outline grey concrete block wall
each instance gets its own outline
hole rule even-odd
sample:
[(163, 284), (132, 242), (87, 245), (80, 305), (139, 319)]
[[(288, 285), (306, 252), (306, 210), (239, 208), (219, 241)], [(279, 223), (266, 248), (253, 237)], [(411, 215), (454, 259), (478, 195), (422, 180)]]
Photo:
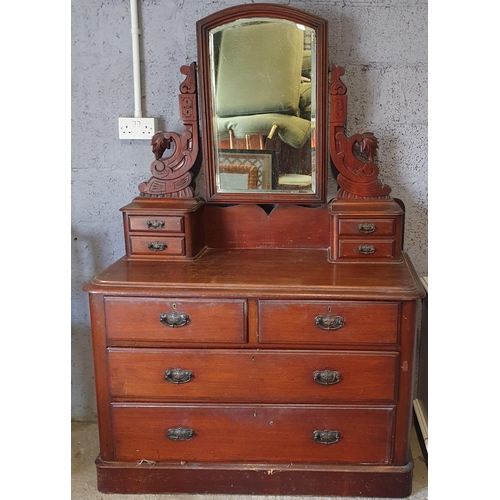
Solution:
[[(149, 165), (154, 158), (148, 141), (126, 141), (118, 139), (118, 117), (133, 116), (134, 109), (129, 0), (73, 0), (72, 5), (72, 279), (72, 417), (77, 420), (92, 420), (96, 418), (88, 300), (82, 289), (83, 283), (124, 254), (122, 219), (119, 209), (137, 196), (139, 183), (149, 179)], [(302, 9), (325, 18), (329, 21), (329, 61), (345, 67), (349, 99), (348, 133), (374, 132), (379, 141), (380, 179), (392, 187), (392, 195), (404, 201), (407, 211), (405, 247), (421, 277), (427, 274), (427, 0), (355, 0), (337, 1), (317, 0), (273, 1)], [(246, 2), (223, 0), (139, 0), (143, 110), (143, 116), (159, 118), (161, 129), (180, 132), (184, 129), (179, 117), (177, 96), (184, 77), (178, 72), (181, 66), (197, 60), (195, 21), (220, 9)], [(203, 181), (197, 179), (197, 194), (204, 196)], [(334, 196), (334, 182), (330, 180), (329, 198)]]

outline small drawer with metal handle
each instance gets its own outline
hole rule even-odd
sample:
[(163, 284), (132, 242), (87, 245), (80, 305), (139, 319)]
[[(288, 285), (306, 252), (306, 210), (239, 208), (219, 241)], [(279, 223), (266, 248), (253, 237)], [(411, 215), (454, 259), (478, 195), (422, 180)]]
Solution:
[(362, 260), (363, 258), (378, 259), (394, 259), (396, 255), (395, 252), (395, 240), (393, 239), (388, 240), (384, 239), (360, 240), (359, 239), (339, 239), (339, 257), (342, 258), (358, 259)]
[(156, 214), (152, 214), (147, 216), (131, 215), (128, 218), (128, 222), (130, 231), (143, 232), (162, 232), (179, 233), (184, 231), (184, 217), (180, 216), (172, 216)]
[(185, 255), (185, 237), (163, 236), (160, 238), (156, 235), (149, 236), (130, 236), (130, 249), (132, 257), (140, 255), (145, 256), (156, 256), (161, 255), (180, 256)]
[(350, 219), (339, 218), (339, 235), (360, 236), (360, 235), (387, 236), (394, 235), (396, 226), (395, 219), (382, 219), (374, 218), (370, 219), (360, 218), (348, 218)]
[(210, 462), (257, 463), (346, 464), (358, 463), (369, 464), (385, 464), (390, 462), (392, 455), (392, 438), (394, 430), (395, 414), (394, 406), (344, 406), (340, 407), (328, 405), (313, 406), (263, 405), (222, 405), (196, 404), (190, 405), (154, 404), (134, 405), (117, 403), (112, 405), (113, 433), (116, 460), (135, 461), (141, 460), (197, 463)]

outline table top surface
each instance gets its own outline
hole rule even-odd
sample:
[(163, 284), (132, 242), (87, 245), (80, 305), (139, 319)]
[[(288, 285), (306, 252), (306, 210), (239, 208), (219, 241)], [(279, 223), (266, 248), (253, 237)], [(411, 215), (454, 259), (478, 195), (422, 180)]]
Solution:
[(373, 263), (328, 263), (326, 250), (253, 249), (245, 250), (210, 249), (195, 261), (164, 261), (120, 259), (94, 277), (84, 288), (89, 293), (138, 293), (156, 295), (168, 292), (182, 295), (196, 291), (199, 296), (277, 296), (282, 297), (299, 295), (305, 298), (365, 298), (413, 300), (425, 296), (425, 291), (406, 253), (401, 262)]

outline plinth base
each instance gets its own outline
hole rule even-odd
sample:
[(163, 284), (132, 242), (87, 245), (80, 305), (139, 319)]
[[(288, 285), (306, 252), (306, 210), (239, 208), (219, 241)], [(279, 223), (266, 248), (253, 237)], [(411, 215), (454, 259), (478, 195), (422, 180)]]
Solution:
[(141, 494), (183, 493), (196, 494), (295, 495), (353, 496), (396, 498), (403, 498), (411, 495), (413, 461), (404, 466), (337, 466), (250, 464), (173, 464), (149, 462), (138, 463), (118, 462), (102, 462), (98, 456), (96, 460), (98, 484), (98, 490), (104, 493)]

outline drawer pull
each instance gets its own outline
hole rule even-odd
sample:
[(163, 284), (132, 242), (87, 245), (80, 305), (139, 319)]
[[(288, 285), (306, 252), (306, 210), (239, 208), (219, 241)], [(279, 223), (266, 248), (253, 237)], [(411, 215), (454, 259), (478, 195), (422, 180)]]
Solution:
[(373, 223), (361, 223), (363, 224), (359, 224), (358, 227), (359, 232), (366, 234), (373, 233), (375, 230), (375, 224)]
[(340, 431), (330, 431), (326, 430), (322, 431), (316, 430), (313, 433), (313, 437), (316, 442), (320, 444), (324, 444), (327, 445), (337, 443), (340, 439)]
[(318, 315), (315, 319), (316, 326), (324, 330), (335, 330), (340, 328), (344, 326), (344, 318), (341, 316), (336, 316), (328, 315), (324, 316)]
[(182, 384), (187, 383), (191, 381), (193, 377), (192, 371), (188, 370), (184, 370), (178, 368), (174, 369), (170, 369), (166, 370), (165, 375), (165, 379), (169, 382), (175, 384)]
[(171, 428), (167, 430), (166, 436), (168, 439), (176, 441), (187, 441), (193, 438), (195, 433), (193, 429), (180, 427), (178, 428)]
[(323, 385), (332, 385), (337, 384), (340, 380), (341, 374), (337, 371), (324, 370), (322, 371), (314, 371), (313, 376), (314, 382)]
[(373, 245), (359, 245), (358, 248), (358, 252), (365, 255), (372, 254), (375, 252), (375, 246)]
[(154, 230), (157, 229), (161, 229), (164, 227), (165, 223), (164, 221), (154, 220), (152, 221), (147, 221), (147, 225), (148, 229)]
[(166, 243), (158, 241), (154, 242), (149, 242), (148, 245), (148, 249), (152, 251), (164, 251), (167, 247)]
[(190, 320), (189, 315), (184, 313), (178, 313), (174, 311), (170, 313), (164, 313), (160, 315), (160, 322), (164, 325), (168, 327), (180, 327), (184, 326), (188, 324)]

